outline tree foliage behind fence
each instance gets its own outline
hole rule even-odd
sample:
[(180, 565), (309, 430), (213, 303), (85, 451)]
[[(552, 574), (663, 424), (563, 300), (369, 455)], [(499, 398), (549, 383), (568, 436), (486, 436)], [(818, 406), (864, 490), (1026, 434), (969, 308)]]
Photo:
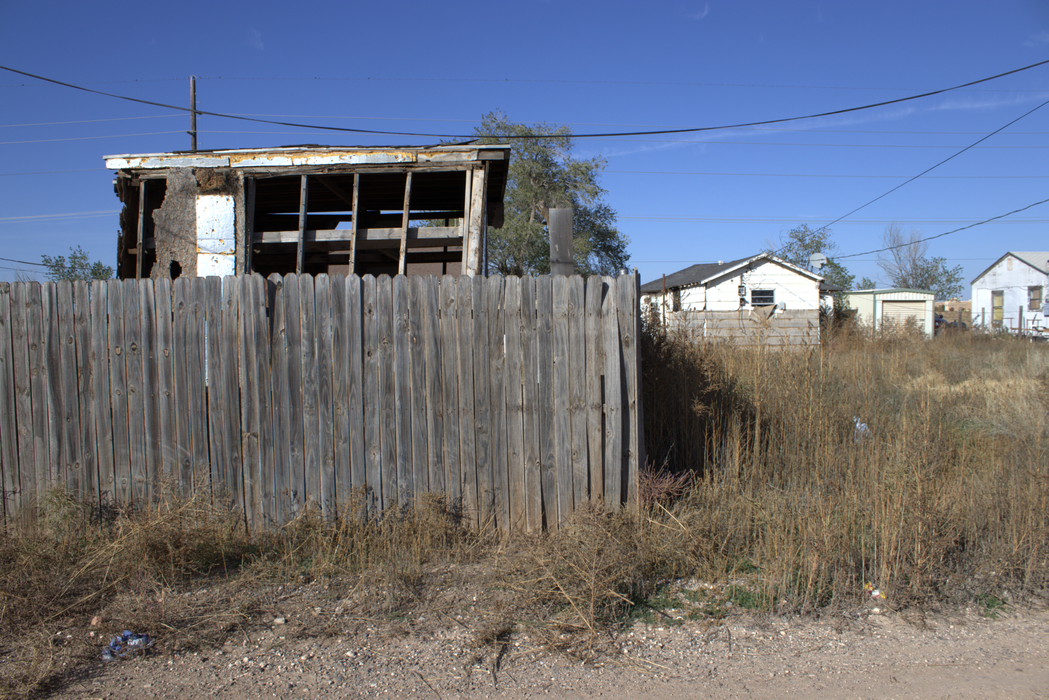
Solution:
[(0, 284), (0, 456), (6, 521), (32, 520), (43, 491), (55, 485), (98, 507), (132, 508), (176, 493), (208, 488), (212, 497), (242, 510), (249, 529), (282, 522), (311, 504), (333, 517), (360, 492), (371, 515), (406, 504), (428, 492), (443, 493), (475, 522), (493, 522), (506, 529), (554, 527), (584, 501), (594, 500), (611, 509), (636, 502), (638, 470), (644, 460), (639, 382), (637, 277), (363, 277), (275, 275), (167, 280)]

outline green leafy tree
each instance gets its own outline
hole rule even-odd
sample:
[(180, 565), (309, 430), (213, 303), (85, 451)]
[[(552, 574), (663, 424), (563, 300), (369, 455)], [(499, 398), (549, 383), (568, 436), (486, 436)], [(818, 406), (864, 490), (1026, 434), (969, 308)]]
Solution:
[(578, 159), (572, 156), (573, 140), (569, 127), (543, 124), (527, 125), (512, 122), (498, 110), (485, 115), (475, 132), (482, 143), (501, 143), (511, 136), (512, 153), (506, 190), (504, 226), (488, 230), (489, 271), (506, 275), (545, 274), (550, 270), (548, 218), (550, 208), (573, 208), (573, 247), (576, 272), (580, 274), (615, 274), (630, 259), (626, 249), (628, 240), (616, 227), (616, 213), (603, 199), (606, 191), (598, 184), (598, 175), (605, 166), (604, 158)]
[(868, 277), (864, 276), (861, 280), (857, 286), (857, 290), (872, 290), (876, 288), (876, 284), (873, 280)]
[(809, 269), (809, 257), (817, 252), (828, 256), (829, 260), (819, 273), (827, 283), (846, 291), (853, 289), (855, 277), (847, 272), (846, 268), (832, 259), (833, 253), (837, 250), (837, 246), (830, 238), (831, 232), (826, 226), (814, 230), (807, 225), (801, 225), (781, 236), (777, 247), (769, 240), (764, 251), (802, 268)]
[(74, 280), (107, 280), (113, 277), (113, 268), (105, 265), (100, 261), (91, 262), (87, 253), (81, 246), (71, 247), (68, 259), (64, 256), (55, 256), (41, 255), (42, 262), (47, 268), (47, 276), (51, 281)]
[(922, 240), (920, 232), (914, 229), (908, 234), (904, 234), (901, 225), (893, 223), (887, 226), (882, 237), (886, 250), (878, 255), (878, 264), (888, 276), (893, 286), (901, 288), (934, 291), (936, 301), (942, 301), (960, 296), (963, 290), (963, 267), (959, 265), (952, 268), (947, 267), (945, 257), (927, 257), (928, 243)]

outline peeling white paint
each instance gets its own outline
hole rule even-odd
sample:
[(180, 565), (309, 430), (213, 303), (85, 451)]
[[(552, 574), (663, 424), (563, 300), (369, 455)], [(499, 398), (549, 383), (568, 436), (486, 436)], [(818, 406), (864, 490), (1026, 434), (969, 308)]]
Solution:
[(196, 218), (197, 276), (225, 276), (235, 274), (235, 207), (233, 197), (229, 195), (215, 194), (203, 194), (196, 197)]

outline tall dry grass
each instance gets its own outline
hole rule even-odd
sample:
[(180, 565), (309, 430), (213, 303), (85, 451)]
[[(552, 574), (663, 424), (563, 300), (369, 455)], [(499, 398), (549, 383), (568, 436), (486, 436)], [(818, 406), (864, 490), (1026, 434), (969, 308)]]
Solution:
[(859, 601), (865, 582), (880, 587), (894, 606), (966, 599), (992, 594), (1045, 594), (1049, 575), (1049, 350), (1042, 346), (963, 334), (926, 341), (904, 334), (872, 341), (855, 334), (833, 335), (819, 348), (789, 352), (692, 344), (651, 331), (644, 342), (646, 441), (650, 458), (696, 475), (696, 489), (674, 505), (675, 516), (689, 527), (707, 531), (726, 561), (747, 560), (759, 569), (765, 599), (790, 609), (806, 610)]

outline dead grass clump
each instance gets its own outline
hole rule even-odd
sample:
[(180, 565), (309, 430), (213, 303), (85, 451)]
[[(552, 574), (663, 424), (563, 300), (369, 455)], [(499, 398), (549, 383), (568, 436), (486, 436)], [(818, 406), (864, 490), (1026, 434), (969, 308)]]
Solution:
[(671, 467), (701, 475), (694, 492), (674, 505), (674, 515), (683, 523), (700, 523), (718, 542), (714, 556), (753, 563), (755, 570), (748, 583), (781, 609), (809, 610), (861, 604), (867, 583), (880, 589), (894, 606), (928, 605), (989, 595), (1019, 597), (1045, 594), (1049, 575), (1049, 438), (1045, 382), (1049, 352), (1037, 345), (983, 341), (968, 334), (926, 342), (902, 332), (873, 340), (837, 335), (832, 347), (786, 353), (718, 345), (693, 345), (677, 338), (658, 337), (644, 344), (646, 443), (670, 447)]

